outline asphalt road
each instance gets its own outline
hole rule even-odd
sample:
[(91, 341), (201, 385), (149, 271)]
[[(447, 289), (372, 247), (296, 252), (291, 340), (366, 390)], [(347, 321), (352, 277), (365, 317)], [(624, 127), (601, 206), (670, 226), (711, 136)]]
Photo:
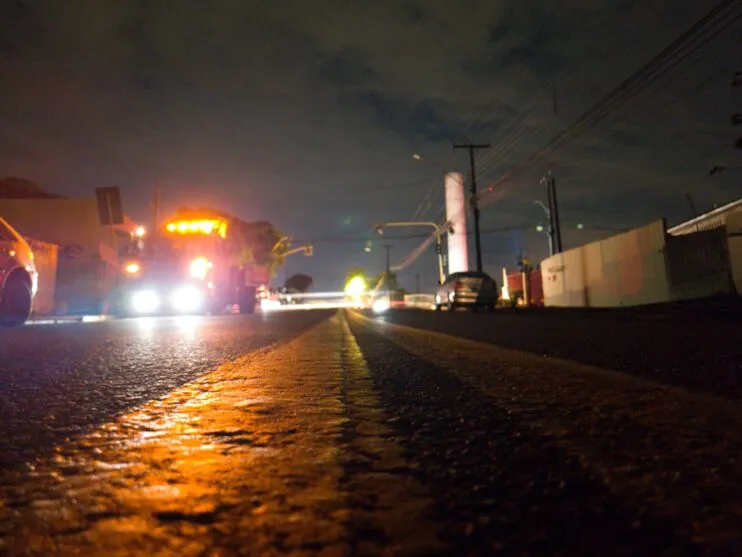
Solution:
[(5, 435), (0, 436), (0, 470), (22, 464), (65, 438), (80, 433), (121, 413), (158, 397), (212, 369), (239, 356), (291, 338), (332, 314), (328, 311), (269, 315), (136, 319), (85, 324), (77, 323), (31, 326), (13, 330), (0, 330), (0, 421)]
[[(736, 400), (646, 380), (629, 363), (661, 362), (663, 326), (673, 343), (688, 338), (654, 317), (571, 317), (391, 312), (383, 316), (346, 312), (299, 311), (261, 316), (186, 321), (174, 319), (28, 328), (0, 334), (3, 369), (3, 466), (0, 470), (0, 555), (474, 555), (728, 556), (742, 554), (742, 408)], [(515, 327), (522, 331), (559, 329), (564, 345), (522, 340)], [(641, 332), (652, 335), (640, 356), (614, 347)], [(612, 356), (597, 361), (595, 342), (607, 347)], [(616, 372), (616, 354), (622, 354), (629, 373)], [(709, 350), (696, 337), (695, 350)]]
[(703, 308), (698, 306), (607, 311), (603, 310), (501, 310), (492, 314), (463, 311), (434, 313), (427, 311), (404, 310), (390, 311), (381, 318), (393, 323), (449, 334), (546, 357), (559, 358), (594, 365), (698, 392), (706, 392), (737, 399), (742, 397), (742, 306), (737, 304), (727, 312), (715, 307)]

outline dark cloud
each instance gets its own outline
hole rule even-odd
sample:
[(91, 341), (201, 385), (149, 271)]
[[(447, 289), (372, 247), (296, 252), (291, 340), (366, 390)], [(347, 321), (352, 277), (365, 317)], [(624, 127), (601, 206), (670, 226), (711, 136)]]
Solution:
[(318, 71), (319, 77), (326, 82), (342, 89), (355, 88), (367, 86), (372, 83), (375, 76), (375, 72), (369, 64), (357, 51), (346, 48), (341, 51), (320, 57)]
[[(210, 203), (252, 218), (268, 218), (298, 238), (372, 234), (375, 221), (410, 218), (421, 205), (424, 218), (440, 217), (441, 186), (431, 187), (444, 169), (467, 169), (466, 155), (449, 149), (455, 136), (493, 144), (477, 157), (483, 185), (513, 169), (699, 17), (709, 6), (694, 1), (570, 0), (563, 2), (388, 0), (381, 2), (216, 0), (212, 2), (117, 0), (0, 1), (0, 175), (23, 175), (65, 195), (87, 195), (98, 185), (121, 185), (127, 209), (138, 218), (148, 218), (148, 198), (157, 182), (163, 186), (165, 209), (191, 202)], [(716, 164), (735, 166), (729, 115), (735, 110), (726, 82), (733, 69), (738, 26), (691, 58), (670, 77), (575, 140), (504, 183), (502, 196), (483, 208), (483, 226), (515, 229), (487, 236), (487, 265), (512, 264), (514, 245), (541, 251), (546, 241), (522, 223), (541, 218), (532, 200), (543, 197), (537, 181), (549, 168), (559, 175), (564, 214), (619, 226), (656, 215), (684, 216), (682, 194), (692, 192), (701, 208), (733, 196), (735, 175), (731, 171), (709, 181), (707, 169)], [(382, 254), (364, 252), (362, 241), (317, 246), (315, 258), (292, 262), (315, 276), (318, 288), (340, 279), (347, 265), (383, 266)], [(435, 258), (427, 253), (414, 269), (434, 277)], [(398, 241), (393, 253), (401, 260), (416, 244)], [(552, 81), (556, 83), (558, 114), (554, 112)], [(423, 153), (427, 163), (412, 160), (413, 152)]]

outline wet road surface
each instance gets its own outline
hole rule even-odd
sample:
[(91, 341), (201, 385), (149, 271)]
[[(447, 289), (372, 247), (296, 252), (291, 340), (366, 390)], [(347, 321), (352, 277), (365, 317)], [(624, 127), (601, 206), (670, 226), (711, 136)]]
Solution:
[(80, 433), (90, 426), (109, 420), (124, 411), (158, 397), (223, 363), (250, 352), (293, 337), (332, 314), (332, 312), (303, 312), (295, 315), (277, 314), (246, 316), (197, 317), (137, 319), (87, 324), (76, 323), (28, 327), (0, 332), (0, 420), (5, 431), (13, 432), (11, 436), (0, 436), (0, 469), (11, 467), (32, 457), (61, 439)]
[[(0, 555), (742, 555), (742, 415), (738, 401), (669, 387), (627, 374), (390, 323), (405, 316), (368, 317), (357, 313), (305, 314), (283, 341), (265, 350), (254, 350), (257, 324), (238, 334), (218, 320), (195, 333), (219, 355), (220, 339), (243, 336), (213, 360), (198, 359), (199, 371), (186, 358), (191, 349), (165, 324), (148, 374), (168, 362), (184, 374), (158, 392), (90, 422), (80, 431), (54, 440), (54, 451), (5, 469), (0, 476)], [(129, 322), (98, 334), (139, 342)], [(13, 439), (20, 420), (7, 431)], [(447, 317), (428, 315), (430, 324)]]

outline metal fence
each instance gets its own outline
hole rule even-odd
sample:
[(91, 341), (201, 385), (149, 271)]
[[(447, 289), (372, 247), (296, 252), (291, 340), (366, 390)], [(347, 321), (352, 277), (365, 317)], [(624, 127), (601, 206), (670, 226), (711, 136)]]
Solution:
[(666, 239), (666, 256), (669, 285), (676, 293), (676, 297), (684, 297), (683, 290), (688, 288), (696, 294), (710, 295), (731, 292), (732, 288), (727, 231), (725, 226), (716, 227), (692, 233), (674, 236), (669, 234)]

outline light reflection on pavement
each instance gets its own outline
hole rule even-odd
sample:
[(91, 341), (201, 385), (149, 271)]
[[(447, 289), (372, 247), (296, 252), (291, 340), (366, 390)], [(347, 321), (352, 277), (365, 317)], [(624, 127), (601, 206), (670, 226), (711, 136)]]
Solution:
[[(13, 555), (73, 554), (76, 550), (88, 555), (122, 555), (137, 554), (200, 555), (215, 545), (225, 549), (249, 548), (248, 554), (267, 555), (324, 549), (323, 555), (344, 555), (356, 544), (350, 531), (354, 513), (346, 485), (352, 485), (355, 493), (373, 493), (381, 485), (399, 483), (389, 471), (404, 464), (384, 440), (383, 413), (365, 397), (366, 405), (355, 412), (364, 415), (363, 454), (374, 456), (374, 464), (368, 466), (368, 479), (358, 472), (349, 476), (345, 467), (355, 459), (354, 436), (347, 428), (355, 423), (348, 410), (353, 404), (353, 383), (363, 379), (344, 372), (343, 359), (353, 356), (352, 339), (336, 317), (284, 346), (238, 359), (203, 377), (60, 448), (52, 459), (45, 459), (0, 482), (0, 550)], [(384, 490), (400, 507), (385, 519), (388, 529), (409, 528), (426, 506), (413, 482), (405, 481), (402, 488)], [(396, 543), (436, 547), (434, 539), (396, 531)], [(151, 322), (143, 319), (138, 325), (145, 336), (151, 333)], [(408, 490), (409, 505), (398, 494)]]
[[(0, 473), (0, 554), (33, 555), (404, 555), (735, 555), (742, 545), (741, 487), (742, 413), (735, 403), (668, 387), (616, 372), (396, 325), (387, 317), (366, 318), (354, 312), (341, 312), (282, 344), (263, 347), (222, 362), (218, 368), (83, 432), (58, 441), (54, 453)], [(219, 339), (201, 338), (209, 321), (181, 319), (163, 332), (163, 321), (143, 319), (125, 325), (136, 329), (135, 350), (162, 353), (158, 363), (203, 349), (206, 341), (220, 348)], [(163, 333), (178, 340), (164, 353)], [(270, 320), (276, 316), (262, 315), (251, 322)]]

